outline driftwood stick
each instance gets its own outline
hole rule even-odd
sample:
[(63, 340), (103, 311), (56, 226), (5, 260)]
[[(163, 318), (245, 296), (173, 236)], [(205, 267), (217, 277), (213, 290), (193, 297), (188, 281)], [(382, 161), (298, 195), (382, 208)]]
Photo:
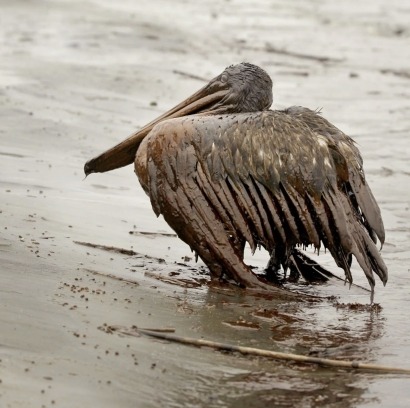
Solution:
[(389, 373), (406, 374), (410, 375), (410, 369), (363, 363), (353, 361), (339, 360), (305, 356), (296, 354), (277, 352), (269, 350), (256, 348), (239, 346), (223, 343), (200, 339), (179, 336), (177, 335), (143, 329), (137, 329), (139, 333), (156, 338), (193, 346), (204, 347), (209, 347), (214, 349), (234, 352), (238, 352), (244, 355), (250, 355), (259, 356), (288, 361), (316, 364), (329, 367), (343, 368), (361, 370), (372, 371), (386, 374)]
[(118, 247), (104, 245), (87, 242), (78, 241), (74, 240), (73, 242), (78, 245), (80, 245), (88, 247), (116, 253), (132, 256), (134, 256), (147, 259), (151, 259), (156, 261), (160, 263), (164, 263), (165, 261), (164, 259), (160, 258), (152, 257), (148, 255), (139, 253), (132, 250), (122, 248)]
[(131, 256), (140, 255), (139, 253), (135, 252), (135, 251), (117, 247), (109, 246), (87, 242), (78, 241), (74, 240), (73, 242), (78, 245), (86, 246), (87, 247), (99, 249), (104, 250), (109, 252), (113, 252)]

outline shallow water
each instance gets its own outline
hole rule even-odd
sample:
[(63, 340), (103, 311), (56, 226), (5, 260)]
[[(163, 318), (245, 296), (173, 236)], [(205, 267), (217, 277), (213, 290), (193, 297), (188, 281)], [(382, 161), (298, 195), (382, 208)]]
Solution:
[[(114, 406), (169, 407), (361, 406), (406, 407), (410, 405), (409, 378), (401, 375), (366, 373), (279, 362), (168, 343), (144, 337), (134, 338), (105, 333), (103, 324), (157, 328), (172, 327), (181, 335), (300, 354), (410, 368), (409, 294), (410, 224), (409, 162), (410, 92), (409, 6), (406, 1), (359, 3), (355, 2), (276, 2), (212, 1), (204, 3), (156, 1), (137, 6), (133, 1), (90, 0), (83, 2), (13, 2), (1, 5), (0, 46), (0, 197), (1, 234), (0, 239), (0, 406)], [(221, 286), (208, 286), (205, 268), (193, 261), (191, 252), (175, 237), (162, 219), (156, 219), (130, 167), (102, 175), (92, 175), (83, 182), (83, 162), (123, 138), (193, 92), (228, 65), (244, 60), (263, 66), (274, 79), (275, 109), (295, 104), (312, 108), (323, 107), (323, 115), (355, 139), (363, 155), (367, 178), (382, 209), (387, 238), (382, 252), (390, 273), (387, 286), (376, 285), (376, 300), (382, 310), (348, 307), (352, 303), (368, 304), (370, 294), (362, 289), (345, 287), (342, 282), (309, 289), (317, 294), (338, 296), (336, 301), (295, 302), (250, 295)], [(74, 241), (134, 250), (134, 255), (81, 245)], [(365, 276), (356, 266), (354, 273), (355, 283), (367, 287)], [(258, 252), (248, 262), (262, 267), (265, 256)], [(320, 255), (323, 264), (337, 273), (330, 258)]]

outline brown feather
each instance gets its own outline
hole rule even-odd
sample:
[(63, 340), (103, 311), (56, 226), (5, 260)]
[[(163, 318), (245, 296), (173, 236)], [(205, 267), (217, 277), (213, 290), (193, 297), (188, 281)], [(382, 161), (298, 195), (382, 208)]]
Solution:
[[(387, 277), (387, 270), (371, 239), (371, 234), (374, 229), (379, 238), (384, 238), (379, 210), (364, 179), (361, 167), (361, 158), (349, 138), (330, 125), (321, 134), (313, 122), (319, 116), (311, 111), (291, 112), (268, 111), (251, 114), (188, 117), (165, 122), (150, 133), (147, 163), (150, 180), (148, 190), (155, 212), (167, 214), (166, 219), (171, 226), (180, 224), (171, 217), (182, 218), (178, 235), (195, 249), (201, 251), (201, 245), (194, 242), (194, 232), (188, 238), (184, 230), (191, 223), (190, 231), (197, 230), (210, 252), (221, 254), (214, 246), (232, 245), (233, 252), (240, 256), (241, 243), (248, 241), (253, 251), (259, 243), (284, 263), (295, 246), (312, 244), (318, 249), (322, 242), (329, 250), (338, 265), (344, 269), (347, 279), (352, 282), (349, 259), (351, 253), (355, 256), (370, 282), (374, 286), (373, 270), (385, 281)], [(350, 182), (356, 201), (346, 194)], [(235, 271), (230, 268), (229, 276), (235, 276)], [(179, 207), (171, 212), (169, 206)], [(183, 216), (178, 212), (189, 212)], [(160, 189), (169, 191), (161, 194)], [(169, 140), (161, 141), (161, 137)]]

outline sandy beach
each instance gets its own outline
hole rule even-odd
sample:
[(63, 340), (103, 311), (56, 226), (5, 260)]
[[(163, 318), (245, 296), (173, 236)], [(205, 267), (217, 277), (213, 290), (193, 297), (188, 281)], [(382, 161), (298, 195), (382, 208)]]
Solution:
[[(330, 407), (410, 407), (409, 377), (293, 364), (193, 347), (112, 332), (109, 327), (173, 328), (178, 335), (299, 354), (410, 368), (410, 331), (409, 327), (410, 195), (410, 56), (409, 37), (410, 5), (403, 0), (366, 2), (298, 1), (193, 1), (111, 2), (106, 0), (17, 2), (0, 2), (0, 407)], [(375, 300), (381, 308), (353, 308), (348, 304), (369, 303), (369, 292), (340, 284), (315, 289), (317, 294), (338, 296), (336, 301), (298, 302), (250, 295), (240, 290), (209, 285), (205, 265), (195, 261), (189, 247), (179, 240), (161, 217), (157, 219), (131, 167), (83, 178), (84, 163), (187, 97), (228, 66), (245, 60), (263, 67), (274, 80), (274, 109), (298, 105), (321, 110), (325, 117), (356, 140), (363, 156), (367, 179), (382, 211), (387, 237), (382, 252), (390, 273), (387, 287), (377, 282)], [(341, 277), (342, 273), (329, 258), (321, 255), (319, 261)], [(368, 286), (362, 270), (354, 266), (354, 283)], [(267, 255), (257, 252), (249, 263), (262, 267)]]

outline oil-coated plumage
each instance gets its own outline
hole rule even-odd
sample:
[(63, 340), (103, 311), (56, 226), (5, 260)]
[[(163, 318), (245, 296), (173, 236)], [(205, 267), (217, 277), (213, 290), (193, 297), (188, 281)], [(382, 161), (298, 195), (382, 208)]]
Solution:
[(294, 272), (304, 274), (310, 260), (296, 248), (312, 245), (318, 250), (323, 246), (329, 250), (337, 265), (343, 269), (348, 280), (352, 281), (350, 266), (353, 254), (366, 275), (373, 292), (375, 272), (385, 284), (387, 282), (387, 269), (376, 246), (377, 237), (382, 245), (385, 237), (379, 208), (365, 179), (360, 154), (352, 139), (331, 124), (318, 113), (302, 107), (292, 107), (283, 111), (269, 110), (272, 100), (272, 83), (265, 71), (253, 65), (245, 63), (230, 67), (191, 97), (125, 141), (87, 163), (85, 167), (86, 174), (110, 170), (130, 163), (135, 158), (135, 171), (158, 217), (160, 213), (175, 232), (199, 255), (209, 268), (213, 277), (228, 277), (244, 287), (273, 288), (266, 280), (255, 275), (250, 267), (243, 262), (244, 244), (248, 242), (253, 251), (261, 245), (272, 255), (268, 267), (268, 278), (273, 279), (281, 266)]

